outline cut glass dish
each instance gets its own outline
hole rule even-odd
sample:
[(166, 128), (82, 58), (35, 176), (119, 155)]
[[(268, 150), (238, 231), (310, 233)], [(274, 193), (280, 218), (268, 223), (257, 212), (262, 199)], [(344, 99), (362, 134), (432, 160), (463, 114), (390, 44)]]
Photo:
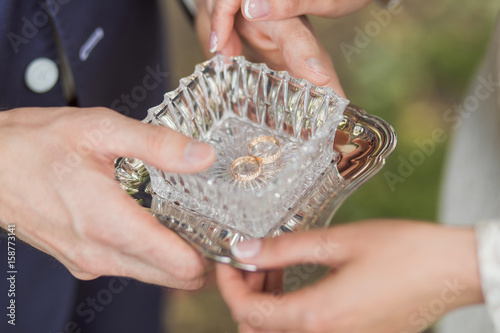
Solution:
[[(167, 201), (176, 203), (183, 208), (255, 237), (263, 237), (278, 223), (304, 203), (305, 198), (335, 157), (333, 146), (334, 135), (348, 101), (340, 97), (330, 88), (316, 87), (307, 81), (292, 78), (285, 72), (272, 71), (265, 65), (248, 62), (242, 57), (227, 58), (219, 55), (208, 61), (196, 66), (194, 74), (181, 80), (179, 88), (166, 94), (163, 103), (149, 110), (146, 122), (171, 128), (193, 138), (211, 144), (217, 152), (217, 157), (213, 165), (205, 171), (195, 174), (172, 174), (146, 164), (151, 178), (153, 191)], [(233, 171), (232, 163), (237, 159), (248, 154), (247, 146), (253, 139), (264, 136), (279, 139), (280, 157), (271, 163), (262, 164), (256, 178), (242, 181)]]
[[(349, 195), (382, 168), (387, 157), (396, 147), (396, 136), (391, 126), (381, 119), (349, 104), (341, 115), (346, 102), (332, 92), (315, 87), (306, 81), (292, 79), (285, 73), (271, 71), (263, 65), (252, 64), (241, 58), (216, 58), (197, 66), (194, 74), (181, 80), (180, 88), (165, 95), (164, 103), (152, 109), (144, 122), (172, 127), (187, 135), (214, 144), (218, 153), (217, 161), (210, 171), (188, 177), (171, 174), (144, 165), (142, 161), (129, 157), (117, 160), (115, 174), (122, 187), (162, 223), (176, 232), (207, 257), (248, 270), (255, 270), (254, 266), (239, 263), (231, 254), (230, 247), (237, 242), (254, 237), (275, 237), (285, 232), (294, 232), (327, 225), (335, 212)], [(279, 139), (282, 150), (278, 160), (263, 167), (262, 175), (252, 181), (236, 181), (231, 174), (230, 165), (235, 158), (248, 154), (247, 145), (250, 140), (261, 135), (270, 135)], [(285, 82), (291, 82), (296, 89), (309, 94), (317, 94), (314, 105), (324, 116), (321, 124), (313, 125), (312, 111), (296, 112), (292, 118), (284, 93)], [(318, 106), (325, 95), (332, 98), (334, 106), (327, 111)], [(302, 110), (313, 110), (304, 107), (308, 102), (300, 102), (300, 96), (296, 95), (292, 102), (297, 108), (301, 105)], [(222, 220), (233, 214), (242, 214), (250, 214), (238, 221)], [(308, 120), (298, 126), (297, 117), (304, 120), (307, 115)], [(274, 220), (262, 220), (262, 213)], [(235, 213), (227, 203), (235, 205)], [(287, 166), (296, 171), (290, 174)], [(284, 186), (285, 192), (276, 185)], [(309, 149), (308, 142), (315, 146)]]

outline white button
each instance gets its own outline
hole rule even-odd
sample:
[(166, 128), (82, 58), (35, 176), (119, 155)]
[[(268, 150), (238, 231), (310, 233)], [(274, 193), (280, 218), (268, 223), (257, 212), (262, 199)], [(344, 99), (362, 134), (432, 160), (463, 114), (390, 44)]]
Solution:
[(25, 82), (29, 89), (34, 92), (39, 93), (45, 93), (51, 90), (55, 85), (58, 79), (59, 71), (57, 66), (55, 62), (48, 58), (37, 58), (32, 61), (27, 67), (25, 73)]

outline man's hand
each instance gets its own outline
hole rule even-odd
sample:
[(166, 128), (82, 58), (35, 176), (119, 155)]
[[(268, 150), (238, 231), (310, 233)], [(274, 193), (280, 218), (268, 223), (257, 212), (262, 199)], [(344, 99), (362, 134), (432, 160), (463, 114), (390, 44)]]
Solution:
[[(207, 57), (211, 54), (207, 51), (218, 52), (230, 56), (244, 54), (248, 60), (255, 62), (265, 62), (272, 70), (286, 70), (293, 76), (306, 79), (319, 86), (330, 86), (340, 95), (344, 95), (331, 60), (328, 54), (318, 41), (312, 28), (305, 16), (300, 16), (282, 20), (274, 20), (258, 22), (252, 22), (244, 18), (238, 10), (239, 4), (232, 10), (224, 12), (224, 16), (213, 11), (230, 3), (215, 1), (201, 1), (196, 20), (197, 32), (202, 46)], [(224, 23), (230, 18), (230, 24)]]
[(447, 312), (462, 306), (483, 301), (477, 264), (474, 233), (473, 229), (449, 228), (427, 223), (418, 223), (406, 221), (372, 221), (346, 225), (323, 230), (287, 235), (274, 239), (256, 240), (238, 244), (232, 251), (243, 262), (257, 265), (261, 270), (269, 270), (302, 263), (306, 265), (303, 271), (294, 278), (305, 277), (320, 265), (331, 267), (330, 273), (316, 284), (284, 295), (273, 295), (255, 291), (244, 278), (245, 274), (227, 265), (217, 264), (217, 277), (219, 288), (234, 317), (240, 324), (240, 331), (246, 333), (254, 332), (375, 333), (415, 333), (421, 331)]
[(92, 279), (104, 274), (130, 277), (149, 283), (178, 288), (193, 289), (202, 286), (205, 267), (205, 261), (191, 247), (171, 231), (166, 228), (124, 192), (114, 178), (114, 159), (121, 156), (133, 156), (169, 172), (198, 172), (210, 166), (215, 157), (215, 151), (209, 146), (188, 138), (174, 131), (129, 119), (113, 111), (102, 108), (86, 109), (64, 108), (28, 108), (0, 112), (0, 225), (14, 224), (21, 239), (54, 257), (67, 267), (74, 276), (81, 279)]

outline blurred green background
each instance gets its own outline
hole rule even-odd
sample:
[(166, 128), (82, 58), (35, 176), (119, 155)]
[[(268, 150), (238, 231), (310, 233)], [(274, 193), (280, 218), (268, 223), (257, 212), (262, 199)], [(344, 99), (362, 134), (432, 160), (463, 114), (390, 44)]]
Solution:
[[(379, 116), (391, 123), (398, 134), (398, 146), (381, 172), (363, 186), (346, 201), (334, 218), (334, 224), (368, 218), (387, 217), (400, 217), (436, 221), (441, 173), (446, 154), (447, 143), (435, 143), (433, 153), (426, 154), (417, 144), (430, 139), (434, 130), (443, 128), (452, 141), (452, 134), (443, 114), (455, 104), (460, 104), (470, 81), (486, 50), (500, 6), (499, 0), (451, 0), (417, 1), (402, 1), (402, 11), (385, 17), (381, 21), (381, 8), (373, 4), (358, 13), (339, 19), (310, 18), (318, 36), (333, 58), (340, 79), (348, 98), (368, 112)], [(168, 291), (169, 302), (165, 309), (165, 322), (171, 333), (236, 333), (236, 328), (214, 285), (213, 278), (209, 278), (207, 285), (198, 292)], [(203, 60), (194, 31), (175, 0), (164, 0), (164, 9), (167, 14), (167, 32), (170, 36), (169, 52), (175, 64), (174, 77), (178, 79), (192, 73), (195, 64)], [(386, 179), (392, 175), (403, 176), (398, 170), (404, 162), (414, 161), (412, 170), (396, 181)], [(369, 37), (362, 40), (360, 31), (364, 32)], [(417, 154), (425, 158), (416, 159)]]

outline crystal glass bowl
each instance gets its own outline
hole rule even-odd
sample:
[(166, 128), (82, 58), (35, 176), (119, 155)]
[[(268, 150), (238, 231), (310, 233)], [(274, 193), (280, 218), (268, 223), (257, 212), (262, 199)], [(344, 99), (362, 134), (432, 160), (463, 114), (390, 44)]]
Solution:
[[(195, 71), (192, 75), (181, 80), (179, 88), (166, 94), (163, 103), (149, 110), (145, 122), (168, 127), (201, 141), (209, 143), (216, 149), (217, 159), (209, 169), (197, 174), (172, 174), (146, 164), (150, 176), (152, 188), (160, 201), (177, 206), (180, 211), (186, 211), (206, 220), (216, 221), (226, 227), (233, 228), (253, 237), (263, 237), (276, 226), (286, 220), (305, 204), (313, 190), (321, 184), (328, 170), (336, 161), (338, 156), (332, 147), (337, 126), (343, 119), (342, 115), (348, 103), (330, 88), (316, 87), (307, 81), (292, 78), (285, 72), (272, 71), (265, 65), (248, 62), (242, 57), (231, 57), (216, 56), (210, 60), (196, 66)], [(242, 180), (235, 176), (233, 162), (240, 157), (250, 155), (248, 143), (261, 135), (277, 139), (277, 145), (258, 145), (264, 151), (279, 148), (279, 157), (274, 161), (260, 165), (260, 171), (254, 179)]]
[[(328, 225), (336, 211), (347, 197), (379, 171), (396, 146), (396, 136), (393, 129), (387, 122), (350, 104), (344, 113), (342, 122), (338, 126), (333, 147), (336, 153), (335, 158), (309, 194), (305, 202), (287, 215), (288, 216), (271, 228), (265, 237), (276, 237), (284, 233), (303, 231), (313, 228), (324, 227)], [(141, 160), (129, 157), (116, 160), (115, 176), (122, 188), (140, 204), (151, 212), (161, 223), (175, 232), (205, 256), (219, 262), (228, 263), (240, 268), (252, 271), (256, 270), (256, 266), (239, 263), (231, 254), (231, 245), (252, 237), (241, 230), (223, 225), (217, 221), (182, 207), (155, 194), (151, 189), (149, 173)]]

